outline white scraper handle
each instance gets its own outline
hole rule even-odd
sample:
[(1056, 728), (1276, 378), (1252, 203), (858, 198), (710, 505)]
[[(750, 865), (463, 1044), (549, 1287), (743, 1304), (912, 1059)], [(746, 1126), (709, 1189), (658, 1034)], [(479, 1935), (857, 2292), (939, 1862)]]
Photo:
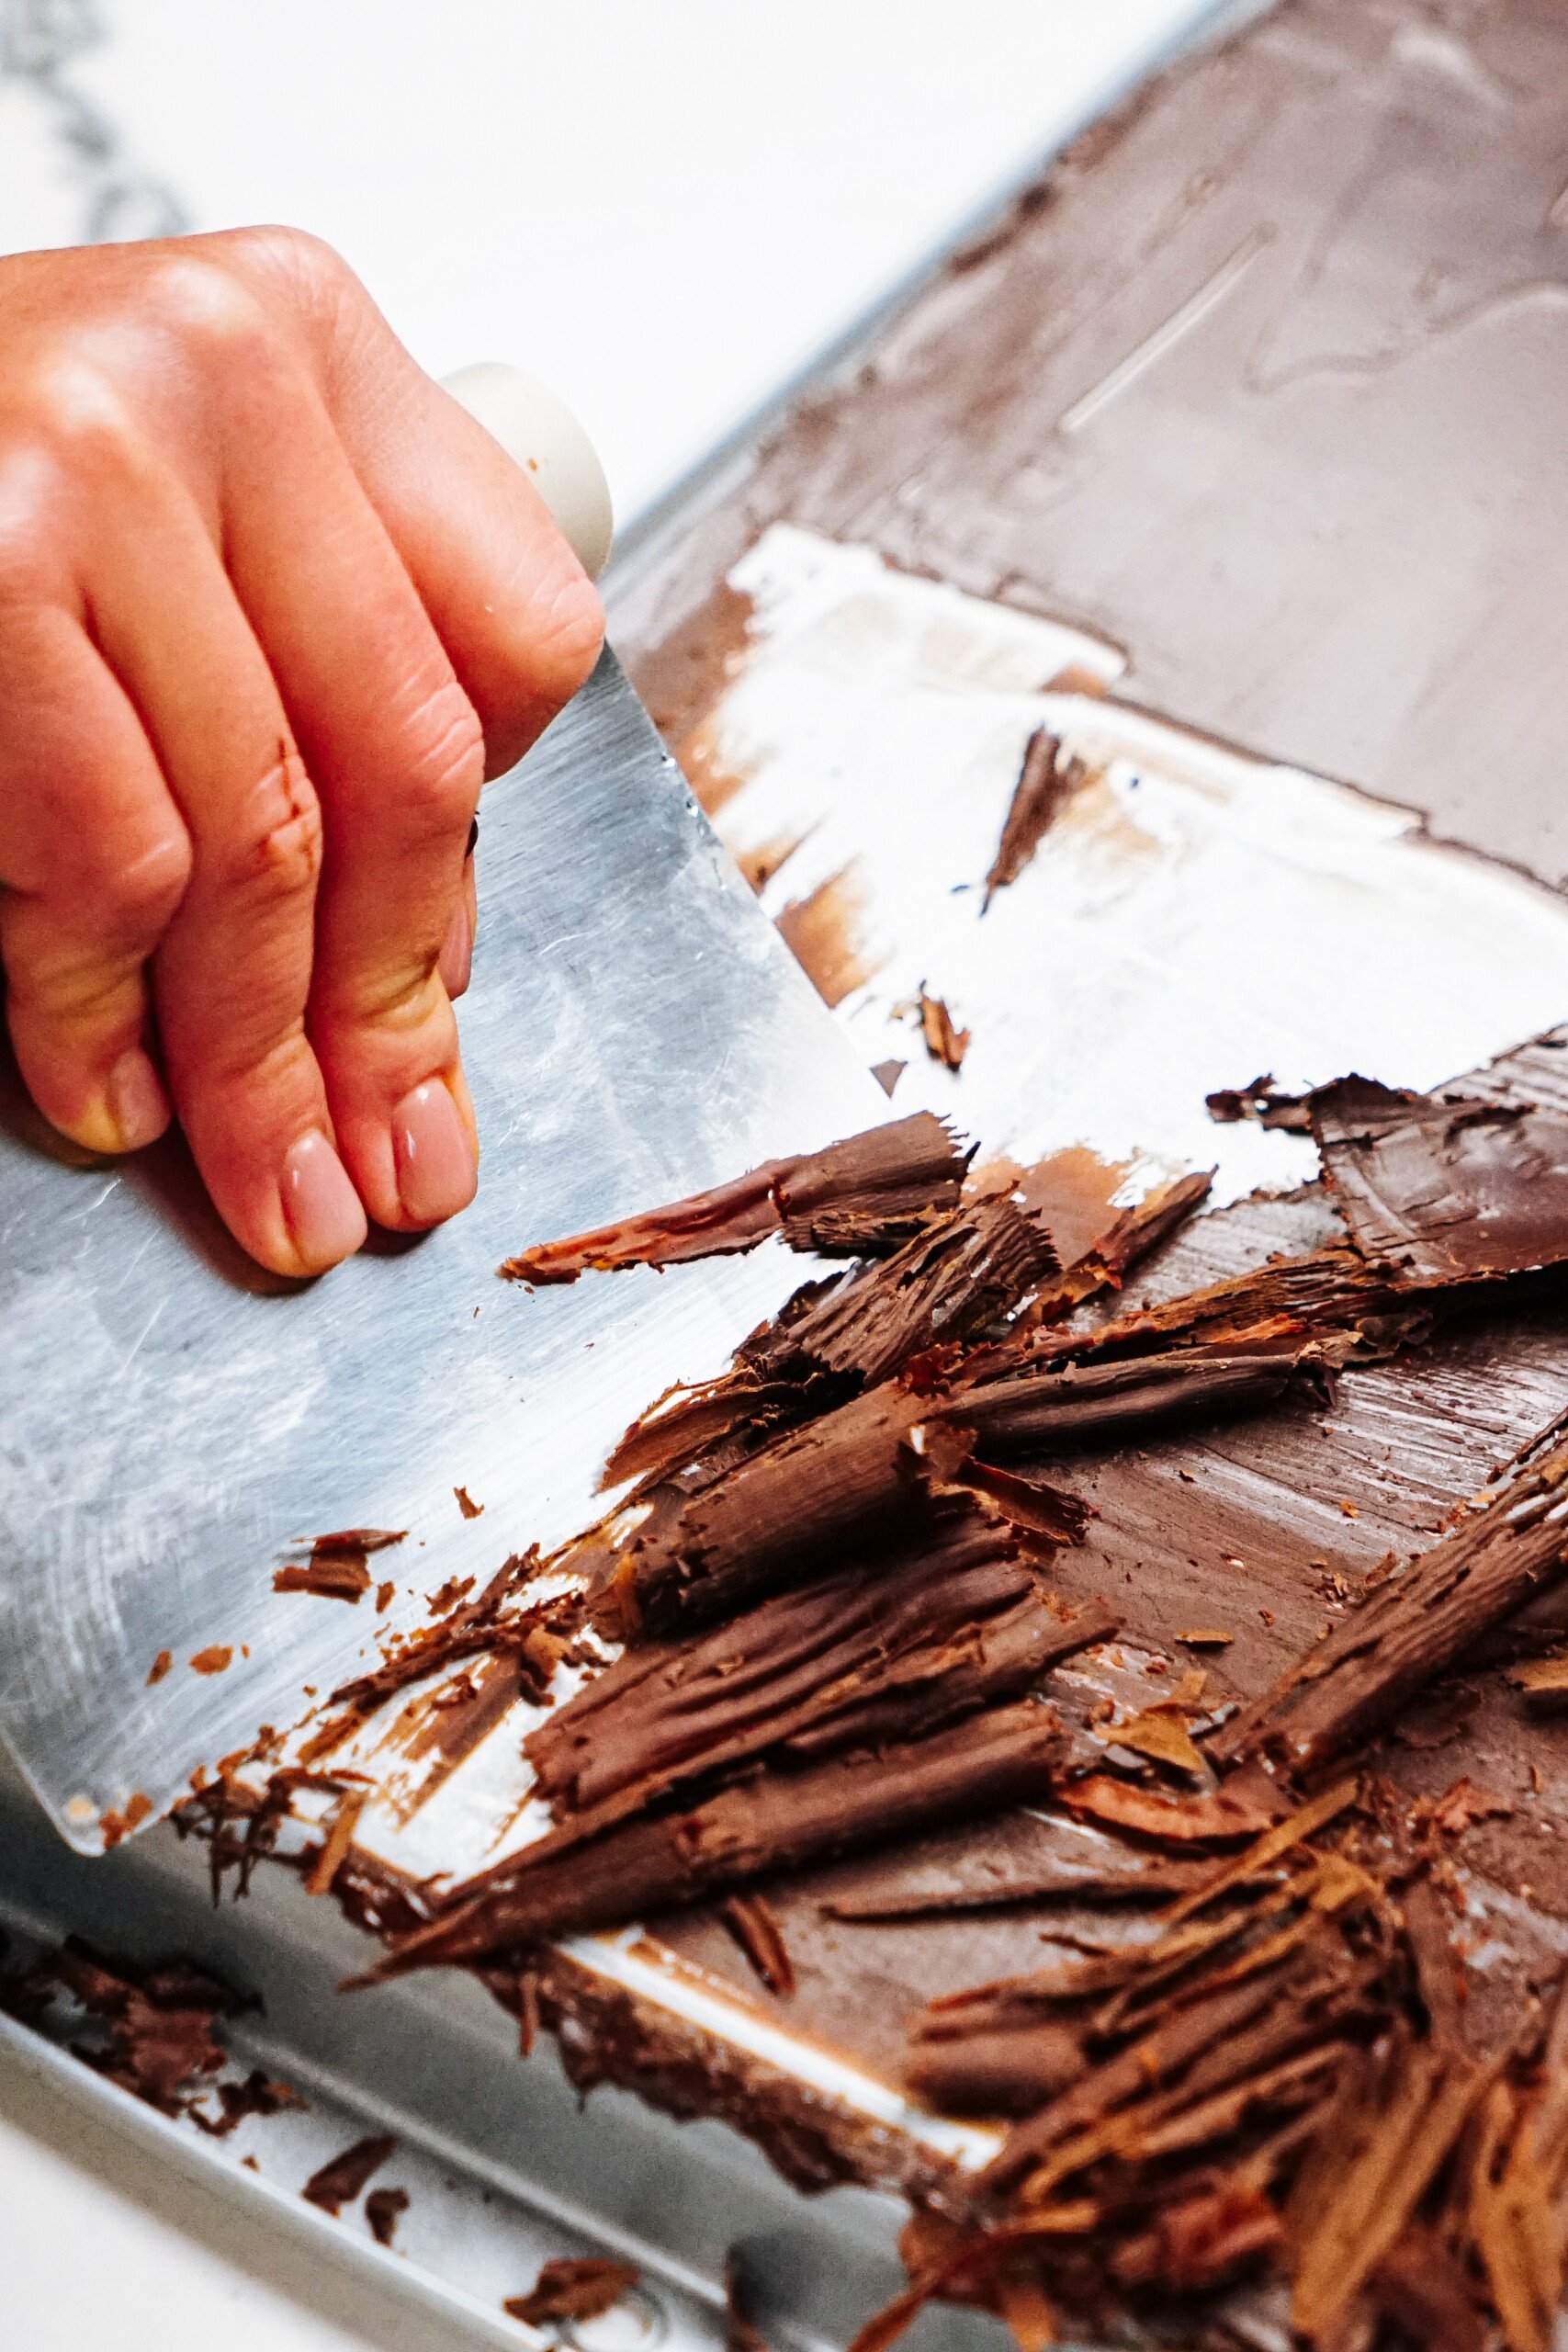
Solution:
[(614, 534), (609, 488), (599, 458), (577, 418), (555, 392), (533, 375), (493, 361), (467, 367), (443, 379), (443, 386), (492, 436), (527, 473), (591, 578), (597, 578), (607, 558)]

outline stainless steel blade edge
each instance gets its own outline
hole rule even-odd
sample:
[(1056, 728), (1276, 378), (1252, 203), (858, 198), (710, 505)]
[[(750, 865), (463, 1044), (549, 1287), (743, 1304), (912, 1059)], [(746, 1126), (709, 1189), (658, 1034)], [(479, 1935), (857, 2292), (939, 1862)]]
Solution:
[[(609, 651), (586, 687), (525, 761), (487, 791), (479, 851), (480, 930), (461, 1035), (485, 1152), (477, 1203), (461, 1218), (411, 1245), (384, 1238), (319, 1283), (285, 1285), (246, 1271), (221, 1235), (175, 1143), (118, 1166), (46, 1148), (15, 1083), (0, 1090), (0, 1735), (63, 1835), (85, 1852), (103, 1844), (102, 1816), (142, 1794), (156, 1816), (218, 1760), (377, 1658), (376, 1634), (425, 1618), (423, 1596), (453, 1576), (485, 1578), (513, 1548), (558, 1539), (589, 1518), (604, 1452), (632, 1415), (672, 1379), (716, 1370), (738, 1338), (802, 1277), (783, 1251), (531, 1294), (495, 1280), (497, 1263), (524, 1244), (715, 1182), (777, 1152), (807, 1148), (887, 1115), (885, 1102), (715, 838)], [(388, 1613), (270, 1589), (288, 1542), (348, 1525), (410, 1530), (377, 1564), (399, 1587)], [(188, 1660), (210, 1646), (232, 1650), (226, 1671), (203, 1675)], [(485, 1510), (468, 1521), (454, 1500), (459, 1483)], [(167, 1649), (171, 1670), (149, 1685), (152, 1661)]]

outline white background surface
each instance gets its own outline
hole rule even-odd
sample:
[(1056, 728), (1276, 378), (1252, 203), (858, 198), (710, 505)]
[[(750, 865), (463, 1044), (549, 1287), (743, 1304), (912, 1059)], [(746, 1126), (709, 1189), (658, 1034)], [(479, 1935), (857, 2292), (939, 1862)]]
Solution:
[[(74, 240), (107, 171), (143, 172), (173, 190), (197, 229), (279, 218), (325, 234), (356, 266), (418, 357), (435, 373), (482, 356), (531, 365), (572, 401), (600, 446), (623, 518), (648, 501), (991, 195), (1021, 175), (1201, 10), (1192, 0), (583, 0), (547, 9), (530, 0), (109, 0), (100, 12), (108, 38), (60, 67), (56, 86), (0, 73), (0, 251)], [(431, 2341), (275, 2246), (233, 2247), (222, 2208), (131, 2161), (128, 2150), (0, 2064), (0, 2339), (17, 2352), (213, 2352), (410, 2351)], [(59, 134), (72, 96), (85, 98), (122, 142), (107, 168), (74, 157)], [(0, 55), (28, 13), (27, 0), (0, 0)]]
[[(601, 448), (622, 517), (627, 517), (990, 194), (1016, 179), (1201, 8), (1195, 0), (574, 0), (570, 8), (505, 0), (104, 0), (112, 38), (70, 61), (62, 83), (90, 99), (122, 136), (126, 160), (166, 182), (197, 229), (280, 219), (322, 233), (353, 262), (416, 356), (435, 374), (485, 356), (531, 366), (574, 404)], [(51, 107), (41, 92), (0, 86), (0, 250), (76, 236), (85, 187), (47, 142)]]

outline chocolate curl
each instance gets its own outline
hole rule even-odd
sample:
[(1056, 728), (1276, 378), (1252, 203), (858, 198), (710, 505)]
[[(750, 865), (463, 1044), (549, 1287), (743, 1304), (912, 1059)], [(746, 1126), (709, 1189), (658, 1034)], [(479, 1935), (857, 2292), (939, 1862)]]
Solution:
[(569, 1238), (536, 1246), (504, 1262), (498, 1272), (505, 1279), (545, 1284), (572, 1283), (587, 1270), (610, 1271), (636, 1264), (664, 1265), (749, 1250), (776, 1233), (793, 1248), (827, 1254), (864, 1255), (896, 1248), (934, 1219), (957, 1208), (967, 1158), (942, 1120), (924, 1111), (829, 1146), (816, 1153), (773, 1160), (722, 1186)]
[(1471, 1655), (1480, 1639), (1562, 1576), (1568, 1564), (1568, 1446), (1555, 1423), (1517, 1473), (1411, 1566), (1375, 1589), (1330, 1636), (1298, 1660), (1266, 1699), (1225, 1725), (1209, 1747), (1216, 1761), (1235, 1761), (1268, 1750), (1297, 1775), (1310, 1775), (1386, 1726), (1416, 1690)]
[(1063, 1738), (1054, 1710), (1028, 1699), (889, 1752), (863, 1753), (739, 1783), (685, 1811), (626, 1822), (595, 1842), (553, 1856), (526, 1853), (496, 1872), (483, 1894), (457, 1890), (449, 1906), (426, 1926), (399, 1939), (364, 1982), (378, 1981), (425, 1966), (480, 1962), (563, 1935), (612, 1927), (830, 1855), (1043, 1793), (1062, 1754)]

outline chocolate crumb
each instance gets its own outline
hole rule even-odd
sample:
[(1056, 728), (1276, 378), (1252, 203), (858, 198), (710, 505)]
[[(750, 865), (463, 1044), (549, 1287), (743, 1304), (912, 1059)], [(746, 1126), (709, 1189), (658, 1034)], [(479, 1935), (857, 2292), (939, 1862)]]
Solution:
[(473, 1520), (482, 1515), (485, 1506), (473, 1501), (465, 1487), (459, 1486), (453, 1490), (462, 1516), (466, 1520)]
[(607, 2312), (625, 2292), (638, 2283), (640, 2273), (633, 2267), (603, 2257), (555, 2258), (545, 2262), (530, 2292), (505, 2301), (502, 2307), (508, 2316), (530, 2325), (545, 2325), (554, 2322), (592, 2320)]
[(314, 2172), (300, 2192), (305, 2199), (336, 2218), (344, 2205), (354, 2203), (373, 2176), (396, 2150), (399, 2142), (394, 2134), (371, 2134), (357, 2141)]
[(392, 2244), (398, 2222), (410, 2205), (410, 2193), (401, 2187), (388, 2187), (372, 2190), (366, 2199), (365, 2212), (371, 2233), (380, 2245), (389, 2247)]
[(156, 1655), (146, 1679), (147, 1687), (152, 1687), (162, 1681), (171, 1670), (173, 1661), (172, 1653), (167, 1649), (163, 1649)]
[(199, 1650), (191, 1657), (189, 1663), (191, 1669), (201, 1675), (215, 1675), (227, 1669), (232, 1660), (233, 1649), (231, 1645), (211, 1645)]

